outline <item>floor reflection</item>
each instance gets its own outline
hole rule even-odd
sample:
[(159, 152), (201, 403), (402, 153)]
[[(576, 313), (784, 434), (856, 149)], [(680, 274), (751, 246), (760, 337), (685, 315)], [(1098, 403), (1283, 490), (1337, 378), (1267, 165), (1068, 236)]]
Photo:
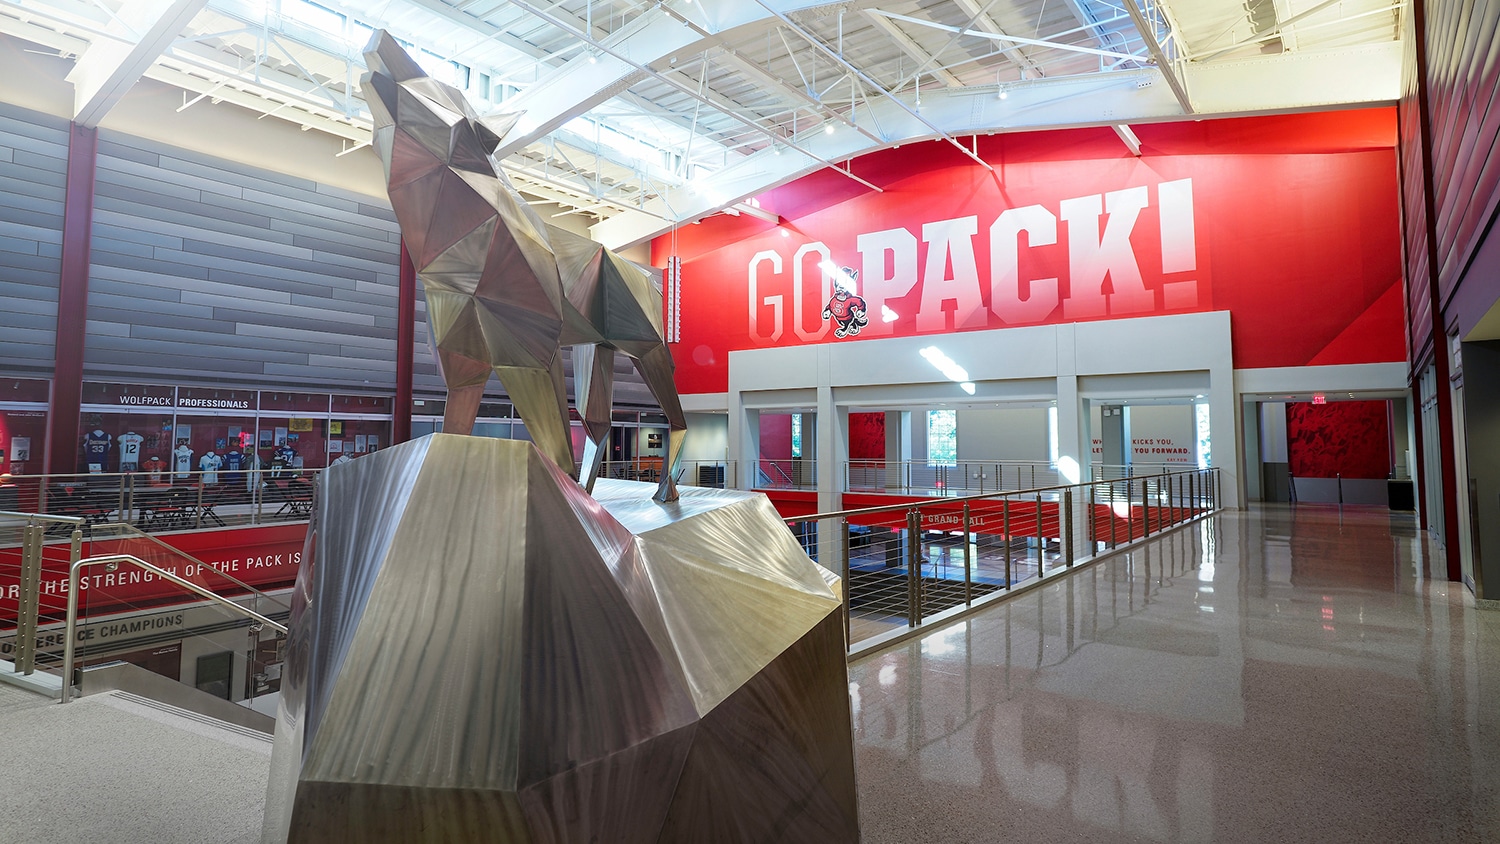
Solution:
[(1379, 509), (1302, 507), (1233, 512), (1171, 534), (932, 634), (856, 663), (850, 668), (865, 836), (868, 842), (1141, 840), (1491, 840), (1500, 835), (1500, 720), (1493, 706), (1500, 613), (1476, 611), (1463, 587), (1420, 578), (1433, 556), (1409, 519)]

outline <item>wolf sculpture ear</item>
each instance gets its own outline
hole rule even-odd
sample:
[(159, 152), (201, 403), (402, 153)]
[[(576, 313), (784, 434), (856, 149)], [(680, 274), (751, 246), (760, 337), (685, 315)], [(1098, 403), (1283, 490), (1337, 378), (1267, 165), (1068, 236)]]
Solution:
[(382, 73), (397, 82), (426, 77), (427, 73), (402, 49), (397, 41), (384, 28), (374, 31), (364, 50), (367, 68), (372, 73)]

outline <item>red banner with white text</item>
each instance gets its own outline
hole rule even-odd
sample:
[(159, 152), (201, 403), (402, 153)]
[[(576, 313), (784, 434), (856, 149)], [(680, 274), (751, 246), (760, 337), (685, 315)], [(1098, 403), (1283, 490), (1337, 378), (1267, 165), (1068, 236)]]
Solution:
[(729, 351), (1212, 310), (1231, 311), (1235, 365), (1242, 368), (1404, 361), (1394, 109), (1381, 109), (1136, 126), (1143, 154), (1135, 157), (1109, 128), (979, 137), (977, 153), (995, 168), (987, 171), (945, 144), (927, 141), (867, 155), (852, 162), (852, 171), (883, 189), (878, 193), (826, 169), (759, 196), (761, 208), (779, 215), (780, 224), (744, 217), (714, 217), (655, 241), (653, 262), (661, 266), (674, 248), (683, 259), (681, 343), (674, 348), (679, 389), (686, 394), (726, 390)]

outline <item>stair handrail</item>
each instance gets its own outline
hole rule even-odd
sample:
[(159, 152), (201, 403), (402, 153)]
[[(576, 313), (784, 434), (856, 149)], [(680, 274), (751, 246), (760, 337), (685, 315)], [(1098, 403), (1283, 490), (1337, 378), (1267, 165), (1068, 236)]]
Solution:
[(288, 631), (287, 627), (171, 572), (132, 555), (117, 554), (79, 559), (70, 566), (67, 613), (66, 618), (62, 683), (60, 702), (66, 704), (70, 701), (75, 647), (80, 573), (83, 569), (91, 566), (126, 563), (136, 566), (263, 625), (285, 635)]
[(120, 522), (94, 525), (89, 528), (91, 540), (93, 531), (118, 531), (128, 534), (133, 538), (145, 539), (193, 564), (200, 570), (206, 568), (257, 598), (262, 599), (284, 610), (290, 610), (290, 606), (223, 571), (162, 540), (158, 537), (140, 529), (129, 523)]

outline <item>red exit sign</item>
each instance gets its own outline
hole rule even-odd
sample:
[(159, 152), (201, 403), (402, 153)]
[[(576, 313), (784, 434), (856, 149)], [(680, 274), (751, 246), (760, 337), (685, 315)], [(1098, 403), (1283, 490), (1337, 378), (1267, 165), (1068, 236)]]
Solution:
[(1326, 404), (1326, 397), (1321, 394), (1317, 394), (1312, 397), (1312, 403), (1316, 405), (1321, 405)]

